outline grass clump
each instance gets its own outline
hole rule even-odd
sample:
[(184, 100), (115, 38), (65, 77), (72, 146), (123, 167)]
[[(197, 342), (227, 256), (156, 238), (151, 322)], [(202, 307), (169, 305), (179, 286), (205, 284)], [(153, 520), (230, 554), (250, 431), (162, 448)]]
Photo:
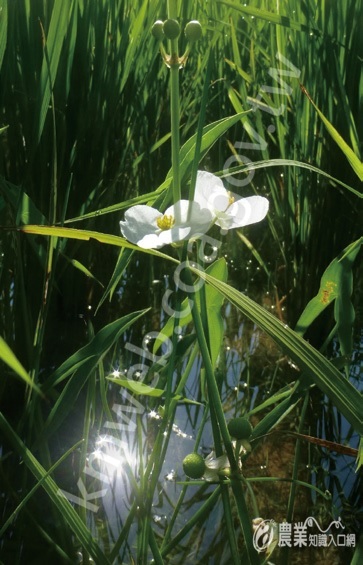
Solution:
[[(0, 359), (4, 363), (0, 389), (1, 561), (33, 563), (40, 555), (52, 562), (140, 563), (259, 563), (253, 544), (253, 519), (266, 513), (266, 518), (304, 521), (311, 511), (325, 528), (339, 513), (351, 533), (357, 533), (362, 521), (356, 509), (362, 480), (353, 470), (363, 429), (356, 359), (361, 352), (359, 298), (361, 235), (361, 59), (360, 2), (350, 0), (333, 8), (326, 2), (251, 2), (248, 6), (236, 1), (201, 3), (119, 0), (0, 2), (0, 284)], [(216, 221), (208, 233), (209, 239), (154, 250), (137, 247), (120, 236), (119, 223), (125, 211), (136, 204), (152, 206), (162, 213), (176, 200), (194, 196), (198, 168), (216, 173), (235, 197), (262, 195), (271, 203), (266, 223), (222, 234)], [(269, 467), (263, 456), (274, 434), (289, 434), (283, 468)], [(255, 485), (288, 483), (284, 498), (263, 500)], [(326, 455), (333, 450), (348, 458), (348, 480), (335, 472), (335, 459)], [(181, 471), (195, 480), (204, 476), (207, 461), (210, 481), (180, 482)], [(244, 448), (242, 470), (238, 446)]]

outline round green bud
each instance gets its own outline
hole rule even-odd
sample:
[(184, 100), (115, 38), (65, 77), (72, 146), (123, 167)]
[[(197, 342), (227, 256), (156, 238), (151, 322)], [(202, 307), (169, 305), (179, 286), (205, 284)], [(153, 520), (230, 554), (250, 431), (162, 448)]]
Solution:
[(228, 423), (228, 430), (231, 436), (236, 439), (240, 440), (249, 438), (252, 432), (252, 427), (249, 421), (246, 418), (240, 417), (231, 419)]
[(173, 40), (177, 38), (180, 34), (180, 26), (177, 20), (169, 19), (164, 22), (163, 27), (163, 31), (165, 35), (169, 40)]
[(205, 463), (203, 457), (199, 454), (195, 453), (191, 453), (184, 458), (183, 463), (183, 469), (186, 475), (191, 478), (196, 479), (201, 478), (205, 471)]
[(163, 27), (163, 22), (160, 20), (158, 20), (153, 24), (152, 29), (152, 34), (156, 39), (160, 41), (162, 40), (164, 36)]
[(228, 467), (224, 467), (226, 468), (221, 469), (218, 471), (218, 475), (222, 477), (226, 477), (228, 478), (232, 476), (232, 473), (230, 468)]
[(192, 41), (196, 41), (200, 39), (202, 35), (202, 28), (200, 23), (196, 20), (189, 21), (185, 28), (185, 35), (189, 41), (194, 42)]

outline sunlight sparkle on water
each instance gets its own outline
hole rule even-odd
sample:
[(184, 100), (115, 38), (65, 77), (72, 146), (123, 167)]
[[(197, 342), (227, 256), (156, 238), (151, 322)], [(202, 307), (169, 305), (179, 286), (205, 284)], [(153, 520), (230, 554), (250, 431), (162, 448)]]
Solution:
[(172, 469), (167, 475), (166, 473), (165, 480), (169, 481), (173, 481), (176, 480), (177, 474), (176, 476), (176, 472)]
[(125, 465), (127, 465), (133, 468), (136, 466), (137, 462), (135, 457), (129, 449), (129, 447), (127, 443), (123, 441), (115, 443), (115, 438), (112, 436), (103, 435), (98, 437), (96, 441), (96, 449), (89, 455), (89, 462), (96, 460), (101, 473), (105, 475), (105, 477), (111, 477), (117, 474), (123, 473)]

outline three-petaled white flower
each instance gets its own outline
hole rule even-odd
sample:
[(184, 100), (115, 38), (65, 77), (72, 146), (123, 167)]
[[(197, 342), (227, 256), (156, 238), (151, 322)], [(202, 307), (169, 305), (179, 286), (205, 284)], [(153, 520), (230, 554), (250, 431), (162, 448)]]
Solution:
[(234, 194), (233, 195), (225, 189), (222, 180), (211, 173), (204, 171), (198, 171), (194, 199), (201, 207), (210, 209), (215, 218), (215, 223), (223, 229), (227, 230), (246, 226), (263, 220), (268, 211), (269, 203), (266, 198), (259, 196), (252, 196), (244, 198), (240, 198)]
[(219, 482), (220, 478), (227, 474), (230, 468), (230, 464), (227, 455), (224, 454), (216, 458), (215, 452), (212, 450), (204, 460), (205, 464), (205, 470), (203, 476), (204, 480), (208, 482)]
[(185, 200), (180, 200), (174, 205), (168, 208), (163, 214), (156, 209), (145, 205), (137, 205), (129, 209), (125, 214), (125, 221), (120, 221), (120, 226), (123, 236), (131, 242), (136, 244), (140, 247), (147, 249), (155, 249), (163, 247), (164, 245), (174, 243), (188, 239), (196, 239), (200, 237), (208, 230), (213, 221), (213, 213), (207, 208), (202, 208), (198, 203)]
[[(203, 475), (203, 479), (209, 482), (218, 482), (222, 478), (229, 477), (231, 474), (230, 463), (228, 458), (226, 454), (222, 454), (221, 456), (217, 457), (213, 449), (207, 456), (204, 460), (205, 465), (205, 469)], [(236, 457), (238, 465), (239, 472), (242, 472), (242, 462), (240, 456), (247, 452), (241, 445), (236, 453)], [(232, 440), (232, 446), (236, 451), (236, 442)]]
[(194, 197), (194, 201), (181, 200), (166, 210), (164, 215), (156, 209), (145, 205), (137, 205), (129, 209), (125, 214), (125, 220), (120, 222), (121, 232), (126, 239), (142, 248), (151, 249), (160, 248), (167, 244), (176, 243), (184, 240), (197, 239), (207, 232), (214, 223), (225, 230), (241, 227), (261, 221), (266, 216), (269, 205), (267, 198), (259, 196), (241, 198), (226, 191), (221, 179), (210, 173), (203, 171), (198, 171)]

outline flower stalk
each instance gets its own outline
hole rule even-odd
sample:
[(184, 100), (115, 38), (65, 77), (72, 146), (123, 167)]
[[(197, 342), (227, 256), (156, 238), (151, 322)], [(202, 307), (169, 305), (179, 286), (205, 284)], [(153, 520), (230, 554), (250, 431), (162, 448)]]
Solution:
[[(179, 64), (178, 37), (169, 40), (170, 44), (170, 57), (169, 61), (170, 71), (170, 99), (171, 121), (171, 141), (172, 147), (173, 197), (174, 204), (180, 200), (181, 196), (181, 185), (179, 161), (180, 145), (180, 136), (179, 132), (180, 116), (179, 89)], [(168, 0), (168, 18), (172, 20), (177, 20), (177, 0)], [(177, 223), (180, 219), (177, 215), (176, 219)]]

